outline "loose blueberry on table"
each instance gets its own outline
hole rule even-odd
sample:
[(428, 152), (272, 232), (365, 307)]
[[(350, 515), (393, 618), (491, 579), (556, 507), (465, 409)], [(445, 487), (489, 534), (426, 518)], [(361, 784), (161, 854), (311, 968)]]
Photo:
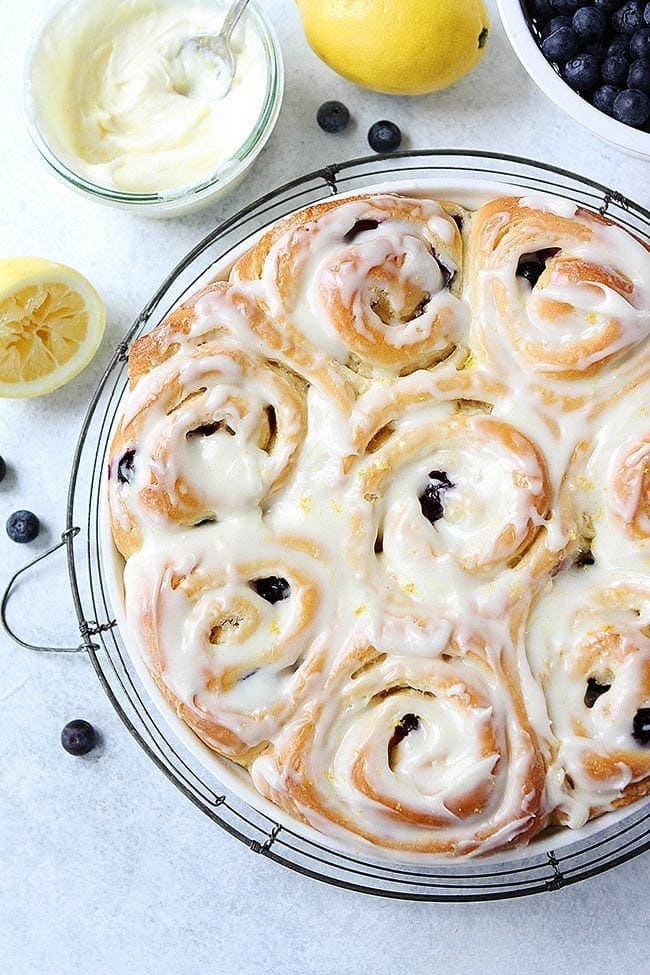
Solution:
[(350, 118), (350, 112), (346, 105), (339, 101), (331, 100), (323, 103), (319, 108), (317, 112), (317, 120), (318, 124), (325, 132), (332, 133), (338, 133), (344, 130), (348, 125)]
[(9, 537), (12, 541), (19, 543), (28, 543), (34, 540), (38, 536), (40, 529), (40, 522), (37, 516), (32, 512), (25, 510), (19, 510), (10, 515), (6, 524), (6, 530)]
[(67, 723), (64, 727), (61, 733), (61, 743), (63, 748), (70, 754), (77, 756), (85, 755), (93, 749), (97, 742), (97, 734), (93, 725), (82, 719), (76, 719)]
[(368, 133), (368, 141), (372, 149), (376, 152), (380, 153), (397, 151), (401, 143), (401, 132), (398, 126), (394, 123), (388, 120), (381, 120), (374, 123), (371, 127)]
[(650, 3), (639, 0), (592, 0), (591, 4), (580, 0), (524, 0), (531, 29), (545, 57), (569, 86), (600, 111), (630, 126), (650, 132)]
[(6, 463), (1, 454), (0, 456), (0, 482), (2, 482), (6, 475)]

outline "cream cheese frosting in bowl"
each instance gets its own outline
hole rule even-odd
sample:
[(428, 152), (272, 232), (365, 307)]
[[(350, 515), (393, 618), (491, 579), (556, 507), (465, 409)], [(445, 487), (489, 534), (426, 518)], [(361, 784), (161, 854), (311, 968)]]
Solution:
[(180, 58), (179, 51), (187, 37), (219, 30), (228, 5), (215, 0), (75, 0), (56, 6), (33, 41), (27, 58), (25, 101), (30, 133), (43, 158), (68, 184), (102, 202), (119, 205), (147, 215), (179, 215), (206, 205), (230, 190), (240, 180), (269, 138), (280, 109), (283, 85), (281, 56), (273, 30), (253, 3), (232, 37), (237, 69), (230, 92), (221, 99), (213, 96), (211, 64), (199, 55)]

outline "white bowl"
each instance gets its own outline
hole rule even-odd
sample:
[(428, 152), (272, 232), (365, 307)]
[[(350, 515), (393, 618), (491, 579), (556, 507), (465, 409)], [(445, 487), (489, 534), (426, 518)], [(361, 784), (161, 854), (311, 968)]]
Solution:
[(650, 159), (650, 134), (621, 123), (596, 109), (571, 89), (546, 60), (538, 46), (525, 15), (522, 0), (497, 0), (500, 15), (507, 35), (520, 61), (534, 82), (560, 109), (604, 140), (627, 153), (642, 158)]

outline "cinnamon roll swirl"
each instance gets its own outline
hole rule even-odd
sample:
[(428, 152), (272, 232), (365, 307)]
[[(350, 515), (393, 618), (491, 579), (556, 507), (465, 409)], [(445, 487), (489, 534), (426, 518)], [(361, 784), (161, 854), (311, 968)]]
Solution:
[(136, 552), (142, 543), (143, 527), (164, 532), (172, 526), (188, 526), (225, 517), (263, 503), (284, 485), (296, 465), (306, 426), (305, 386), (298, 377), (278, 365), (219, 344), (208, 344), (185, 355), (170, 359), (141, 379), (130, 393), (111, 445), (109, 467), (109, 498), (114, 542), (125, 558)]
[(463, 277), (463, 241), (453, 215), (461, 210), (454, 205), (388, 194), (323, 202), (280, 222), (235, 264), (231, 278), (237, 284), (250, 286), (266, 313), (264, 339), (273, 347), (282, 350), (292, 362), (316, 375), (325, 358), (365, 375), (401, 375), (436, 364), (465, 342), (469, 311), (461, 296)]
[(549, 592), (542, 594), (531, 617), (527, 636), (528, 654), (547, 701), (555, 742), (554, 763), (563, 774), (555, 817), (574, 826), (582, 825), (587, 819), (610, 808), (625, 805), (650, 792), (650, 579), (631, 573), (603, 573), (580, 561), (571, 571), (558, 576)]
[(127, 623), (151, 674), (173, 708), (205, 743), (244, 765), (277, 733), (320, 668), (330, 622), (327, 568), (313, 542), (305, 538), (271, 536), (254, 521), (230, 526), (207, 526), (175, 537), (173, 544), (148, 544), (127, 562), (125, 577)]
[(383, 443), (378, 433), (372, 442), (379, 445), (352, 475), (358, 483), (359, 496), (351, 541), (352, 558), (363, 580), (384, 592), (386, 611), (383, 632), (388, 648), (407, 645), (411, 652), (430, 653), (434, 634), (444, 641), (454, 623), (471, 617), (477, 599), (484, 612), (500, 614), (520, 596), (516, 570), (532, 561), (548, 555), (543, 545), (544, 527), (550, 515), (551, 495), (545, 461), (536, 445), (511, 425), (480, 411), (478, 404), (467, 404), (472, 412), (459, 411), (457, 402), (425, 406), (392, 427)]
[(544, 374), (547, 379), (569, 379), (593, 375), (608, 363), (638, 348), (650, 335), (650, 249), (603, 217), (579, 207), (543, 199), (507, 198), (492, 201), (480, 209), (474, 219), (471, 241), (471, 285), (477, 343), (486, 359), (497, 365), (512, 357), (526, 370)]
[(371, 647), (353, 652), (333, 674), (311, 706), (287, 725), (274, 750), (254, 761), (251, 771), (256, 786), (272, 800), (311, 825), (339, 834), (352, 833), (377, 846), (407, 852), (461, 855), (499, 850), (529, 838), (546, 824), (541, 808), (545, 770), (516, 688), (504, 666), (493, 670), (480, 640), (458, 652), (429, 660), (380, 654)]

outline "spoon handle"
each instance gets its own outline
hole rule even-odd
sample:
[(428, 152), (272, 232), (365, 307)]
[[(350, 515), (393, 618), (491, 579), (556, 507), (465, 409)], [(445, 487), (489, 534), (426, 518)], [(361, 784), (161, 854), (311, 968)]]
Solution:
[(220, 36), (228, 43), (236, 26), (245, 10), (248, 4), (249, 0), (236, 0), (229, 9), (220, 31)]

